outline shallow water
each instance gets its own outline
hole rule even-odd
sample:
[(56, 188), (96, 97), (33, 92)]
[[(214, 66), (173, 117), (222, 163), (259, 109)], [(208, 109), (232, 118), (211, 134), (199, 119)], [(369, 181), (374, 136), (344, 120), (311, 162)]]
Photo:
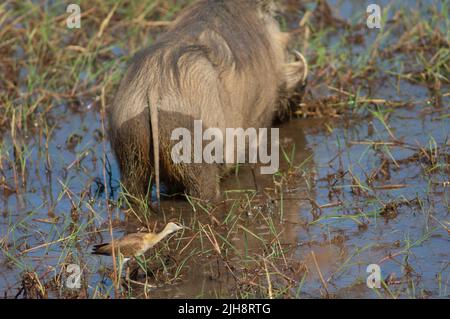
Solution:
[[(226, 259), (235, 267), (231, 272), (222, 258), (218, 257), (204, 233), (175, 235), (158, 249), (156, 260), (165, 260), (169, 275), (159, 269), (155, 270), (158, 286), (147, 291), (137, 288), (133, 295), (160, 298), (229, 297), (242, 296), (241, 286), (251, 284), (252, 279), (258, 282), (261, 262), (278, 243), (285, 253), (273, 258), (274, 267), (296, 281), (288, 284), (292, 294), (302, 298), (321, 297), (362, 298), (390, 297), (388, 290), (376, 292), (366, 286), (368, 264), (378, 264), (391, 291), (401, 291), (403, 296), (427, 296), (448, 298), (450, 245), (448, 218), (449, 214), (448, 164), (450, 119), (448, 115), (449, 96), (443, 98), (443, 108), (436, 108), (427, 88), (388, 77), (370, 95), (380, 99), (408, 101), (407, 106), (395, 108), (389, 119), (390, 134), (380, 121), (372, 117), (329, 119), (296, 119), (280, 125), (281, 143), (287, 154), (295, 147), (292, 159), (294, 165), (304, 164), (299, 170), (293, 171), (280, 192), (275, 183), (280, 177), (258, 175), (254, 178), (250, 168), (242, 167), (237, 175), (232, 175), (223, 180), (222, 187), (231, 200), (215, 209), (212, 216), (182, 200), (168, 200), (164, 202), (165, 216), (151, 217), (150, 223), (161, 225), (173, 218), (205, 227), (216, 220), (227, 222), (214, 228), (214, 234), (230, 239), (235, 249), (227, 252)], [(49, 134), (37, 121), (33, 136), (18, 137), (26, 141), (25, 158), (26, 173), (22, 174), (20, 165), (14, 165), (14, 148), (10, 134), (1, 137), (3, 160), (0, 164), (2, 192), (0, 196), (0, 292), (10, 298), (19, 293), (24, 271), (36, 271), (43, 282), (59, 275), (66, 279), (65, 267), (69, 262), (80, 265), (83, 270), (82, 285), (88, 296), (98, 296), (98, 291), (112, 295), (112, 282), (103, 272), (112, 267), (110, 258), (88, 255), (91, 245), (109, 239), (104, 184), (112, 200), (118, 198), (120, 174), (107, 140), (102, 139), (102, 123), (97, 101), (86, 101), (78, 106), (61, 105), (50, 112), (57, 124)], [(404, 145), (430, 147), (435, 143), (442, 153), (437, 168), (429, 171), (430, 167), (421, 161), (408, 160), (415, 152)], [(125, 221), (123, 210), (111, 206), (116, 236), (136, 229), (138, 223), (132, 216)], [(359, 1), (338, 1), (329, 1), (345, 19), (349, 19), (365, 12)], [(375, 148), (369, 142), (391, 141), (391, 133), (405, 145), (381, 144)], [(387, 163), (369, 188), (366, 180), (383, 162)], [(274, 288), (286, 284), (282, 276), (272, 275)], [(310, 89), (322, 96), (331, 92), (317, 86)], [(184, 263), (176, 280), (169, 280), (180, 263)], [(289, 164), (283, 159), (280, 171), (289, 172)], [(396, 65), (381, 62), (380, 68), (396, 69)], [(366, 191), (354, 187), (358, 181), (367, 187)], [(233, 226), (237, 221), (249, 231)], [(49, 296), (64, 288), (59, 285)], [(187, 241), (193, 235), (202, 240)], [(189, 252), (205, 252), (189, 257)], [(104, 166), (103, 157), (106, 152), (108, 161)], [(255, 180), (259, 191), (254, 196)], [(248, 281), (239, 283), (234, 276)], [(356, 46), (354, 59), (359, 58)], [(395, 209), (385, 209), (394, 203)], [(179, 255), (181, 247), (187, 248)]]

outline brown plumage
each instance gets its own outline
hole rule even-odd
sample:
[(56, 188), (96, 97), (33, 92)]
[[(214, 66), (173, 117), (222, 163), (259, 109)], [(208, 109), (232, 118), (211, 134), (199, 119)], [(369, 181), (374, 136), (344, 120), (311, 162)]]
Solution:
[[(167, 236), (172, 233), (184, 228), (186, 227), (170, 222), (169, 222), (161, 232), (157, 233), (135, 233), (127, 235), (119, 239), (114, 241), (115, 254), (117, 256), (119, 252), (126, 258), (137, 257), (143, 255), (147, 250), (151, 248)], [(94, 246), (92, 254), (111, 256), (112, 254), (112, 243), (102, 243)]]

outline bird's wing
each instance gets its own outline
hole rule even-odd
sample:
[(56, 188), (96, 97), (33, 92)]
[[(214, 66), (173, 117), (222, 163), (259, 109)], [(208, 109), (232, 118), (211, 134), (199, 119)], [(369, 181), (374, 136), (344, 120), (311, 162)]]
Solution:
[(122, 245), (120, 245), (120, 252), (123, 256), (128, 257), (137, 256), (135, 255), (140, 255), (143, 245), (139, 242), (129, 242)]

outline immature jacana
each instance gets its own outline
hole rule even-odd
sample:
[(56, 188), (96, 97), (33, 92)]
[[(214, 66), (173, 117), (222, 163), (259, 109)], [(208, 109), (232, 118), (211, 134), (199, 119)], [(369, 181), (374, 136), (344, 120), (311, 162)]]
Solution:
[[(137, 233), (129, 234), (117, 240), (114, 240), (115, 255), (117, 256), (119, 251), (127, 260), (132, 257), (138, 257), (144, 254), (147, 250), (151, 248), (167, 236), (177, 231), (187, 227), (171, 222), (169, 222), (161, 232), (157, 233), (147, 232), (149, 233)], [(92, 254), (111, 256), (112, 254), (112, 243), (103, 243), (94, 246)]]

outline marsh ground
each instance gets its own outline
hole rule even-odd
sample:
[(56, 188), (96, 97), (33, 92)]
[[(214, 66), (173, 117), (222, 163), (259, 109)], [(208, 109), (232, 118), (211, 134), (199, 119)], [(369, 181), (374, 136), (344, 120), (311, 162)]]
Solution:
[[(152, 42), (189, 1), (91, 1), (81, 1), (82, 29), (68, 29), (65, 24), (67, 1), (7, 1), (0, 4), (0, 289), (1, 297), (16, 298), (200, 297), (327, 298), (448, 298), (450, 277), (449, 166), (450, 89), (449, 6), (448, 1), (378, 1), (383, 11), (382, 29), (367, 29), (365, 3), (350, 0), (310, 1), (285, 0), (286, 12), (280, 19), (284, 28), (298, 34), (292, 45), (307, 56), (311, 68), (306, 99), (298, 107), (298, 118), (281, 125), (282, 164), (279, 172), (272, 176), (256, 176), (257, 191), (250, 169), (243, 167), (222, 182), (227, 201), (216, 207), (206, 207), (194, 200), (165, 200), (163, 215), (138, 215), (128, 208), (121, 193), (118, 168), (105, 135), (104, 109), (111, 100), (127, 61), (133, 53)], [(164, 241), (142, 261), (148, 273), (141, 271), (135, 283), (124, 283), (121, 274), (110, 258), (89, 255), (92, 245), (140, 228), (159, 229), (172, 218), (192, 227)], [(366, 284), (368, 264), (379, 264), (383, 280), (381, 289), (369, 289)], [(81, 270), (80, 289), (66, 287), (69, 264), (77, 264)]]

